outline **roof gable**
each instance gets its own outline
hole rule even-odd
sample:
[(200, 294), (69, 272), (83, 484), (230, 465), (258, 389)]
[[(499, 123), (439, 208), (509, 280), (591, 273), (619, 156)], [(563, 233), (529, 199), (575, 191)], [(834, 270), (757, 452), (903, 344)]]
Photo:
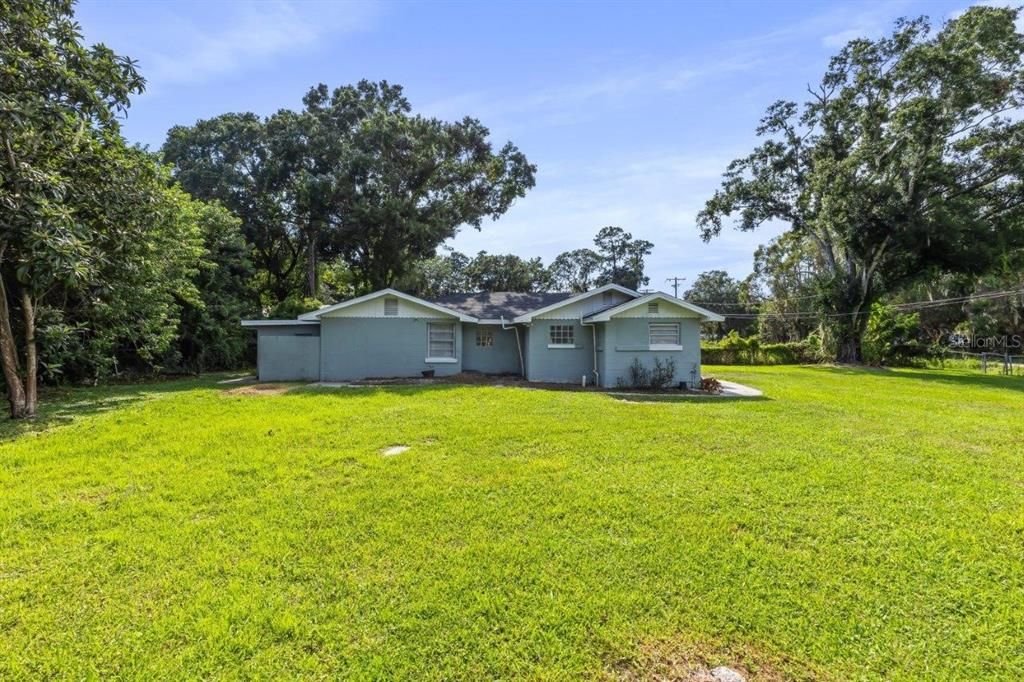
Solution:
[(530, 322), (536, 317), (553, 312), (561, 308), (575, 304), (602, 293), (609, 291), (615, 291), (631, 298), (640, 297), (639, 293), (617, 284), (607, 284), (583, 293), (572, 296), (535, 310), (520, 315), (515, 318), (513, 322)]
[(364, 304), (383, 297), (393, 297), (466, 322), (477, 322), (477, 318), (459, 311), (390, 288), (386, 288), (369, 294), (324, 307), (314, 311), (300, 315), (297, 319), (301, 321), (318, 320), (333, 313)]
[(616, 316), (656, 301), (663, 301), (669, 304), (688, 311), (703, 321), (718, 322), (724, 321), (724, 317), (719, 314), (683, 300), (662, 292), (652, 292), (621, 304), (590, 315), (587, 319), (594, 322), (608, 321)]

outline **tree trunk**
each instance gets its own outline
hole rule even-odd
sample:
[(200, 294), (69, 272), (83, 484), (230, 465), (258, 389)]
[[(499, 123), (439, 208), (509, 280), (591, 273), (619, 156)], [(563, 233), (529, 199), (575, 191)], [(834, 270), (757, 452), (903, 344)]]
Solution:
[(36, 329), (34, 315), (34, 307), (32, 299), (28, 292), (22, 289), (22, 309), (25, 328), (25, 359), (26, 367), (24, 389), (24, 418), (32, 418), (36, 416), (37, 406), (37, 383), (38, 367), (35, 334)]
[(25, 388), (20, 373), (17, 347), (12, 330), (10, 318), (10, 311), (7, 294), (2, 275), (0, 275), (0, 360), (6, 384), (11, 417), (16, 419), (25, 417), (26, 395)]
[(306, 289), (307, 296), (311, 298), (317, 298), (318, 294), (318, 240), (316, 230), (310, 230), (307, 258)]
[(836, 362), (840, 364), (863, 364), (862, 341), (860, 336), (852, 334), (839, 337), (837, 344), (837, 353)]
[(868, 315), (856, 309), (850, 315), (838, 319), (834, 326), (836, 337), (836, 362), (840, 364), (862, 364), (864, 360), (862, 347), (868, 319)]

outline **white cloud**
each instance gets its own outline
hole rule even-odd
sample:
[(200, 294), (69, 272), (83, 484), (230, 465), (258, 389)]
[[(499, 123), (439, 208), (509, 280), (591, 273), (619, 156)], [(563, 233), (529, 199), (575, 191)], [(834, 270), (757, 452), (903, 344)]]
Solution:
[(825, 36), (822, 40), (822, 44), (826, 47), (831, 48), (841, 48), (851, 41), (860, 38), (871, 38), (880, 33), (881, 29), (878, 26), (869, 28), (853, 28), (845, 30)]
[(465, 93), (425, 104), (421, 109), (426, 114), (446, 118), (470, 114), (490, 122), (496, 120), (506, 123), (507, 130), (529, 127), (572, 124), (601, 114), (599, 107), (634, 105), (634, 97), (646, 94), (673, 94), (683, 91), (711, 78), (753, 69), (762, 63), (759, 58), (741, 55), (712, 61), (677, 60), (652, 66), (618, 70), (583, 78), (576, 82), (511, 94), (508, 88)]
[(329, 36), (353, 32), (367, 28), (375, 17), (377, 6), (366, 2), (301, 4), (281, 0), (274, 2), (246, 2), (229, 5), (231, 14), (215, 29), (174, 18), (167, 22), (155, 45), (142, 46), (138, 52), (140, 64), (152, 85), (159, 87), (170, 84), (203, 82), (227, 74), (244, 70), (291, 53), (315, 49)]

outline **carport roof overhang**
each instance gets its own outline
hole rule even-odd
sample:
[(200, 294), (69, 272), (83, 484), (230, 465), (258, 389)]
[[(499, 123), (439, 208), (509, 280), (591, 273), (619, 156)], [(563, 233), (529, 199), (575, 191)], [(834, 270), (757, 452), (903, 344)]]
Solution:
[(281, 320), (277, 319), (265, 319), (261, 320), (241, 320), (241, 326), (255, 328), (262, 327), (285, 326), (308, 325), (319, 326), (319, 320), (312, 320), (312, 321), (292, 319)]

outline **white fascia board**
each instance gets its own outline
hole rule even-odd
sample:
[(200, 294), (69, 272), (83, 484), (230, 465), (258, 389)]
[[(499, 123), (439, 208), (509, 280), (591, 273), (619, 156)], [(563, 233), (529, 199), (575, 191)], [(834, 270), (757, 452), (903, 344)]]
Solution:
[(657, 300), (663, 300), (695, 313), (704, 321), (715, 322), (723, 322), (725, 318), (721, 315), (663, 292), (654, 292), (629, 301), (587, 317), (586, 319), (591, 322), (607, 322), (615, 315), (638, 306)]
[(512, 322), (519, 323), (531, 322), (533, 317), (550, 312), (585, 299), (597, 294), (612, 290), (617, 291), (631, 297), (639, 297), (640, 293), (620, 285), (612, 283), (582, 293), (559, 302), (530, 312), (516, 317)]
[(390, 288), (385, 288), (359, 297), (321, 308), (317, 310), (299, 316), (298, 320), (317, 320), (325, 314), (384, 296), (393, 296), (449, 315), (463, 322), (478, 322), (476, 318), (457, 311)]
[(282, 326), (307, 325), (313, 325), (315, 326), (321, 323), (317, 320), (287, 319), (251, 319), (249, 320), (241, 320), (241, 327), (259, 327)]

